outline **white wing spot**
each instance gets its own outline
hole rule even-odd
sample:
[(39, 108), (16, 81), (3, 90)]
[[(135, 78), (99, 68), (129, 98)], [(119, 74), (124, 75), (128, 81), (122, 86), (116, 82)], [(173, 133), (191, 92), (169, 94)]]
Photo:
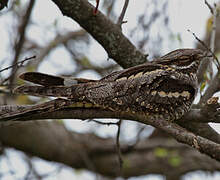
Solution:
[(141, 77), (143, 74), (143, 72), (141, 72), (137, 73), (134, 77), (135, 78)]
[(151, 95), (155, 96), (157, 92), (158, 91), (153, 91), (152, 90)]
[(171, 94), (176, 98), (178, 98), (180, 95), (180, 93), (176, 92)]
[(128, 77), (128, 79), (133, 79), (134, 77), (134, 75), (130, 75), (132, 76)]
[(170, 98), (172, 98), (172, 93), (170, 91), (168, 94), (169, 99)]
[(144, 75), (154, 74), (160, 72), (165, 71), (161, 69), (155, 69), (157, 70), (145, 72)]
[(188, 100), (190, 97), (190, 93), (187, 91), (183, 91), (181, 94), (181, 96), (186, 97)]
[(148, 75), (152, 73), (153, 72), (145, 72), (144, 75)]
[(162, 97), (166, 97), (168, 95), (163, 91), (161, 91), (157, 93), (160, 95), (158, 96)]
[(127, 80), (127, 77), (122, 77), (118, 79), (115, 80), (118, 81)]
[(169, 76), (173, 79), (178, 79), (173, 75)]

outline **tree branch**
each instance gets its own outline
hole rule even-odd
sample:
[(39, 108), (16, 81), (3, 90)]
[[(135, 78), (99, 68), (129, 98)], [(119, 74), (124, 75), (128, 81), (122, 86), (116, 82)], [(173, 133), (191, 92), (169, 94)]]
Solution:
[(123, 20), (128, 6), (129, 2), (129, 0), (125, 0), (125, 2), (121, 13), (118, 19), (117, 24), (117, 25), (121, 27), (122, 23), (123, 25)]
[[(82, 119), (99, 118), (111, 118), (128, 119), (133, 117), (133, 115), (131, 116), (127, 113), (112, 111), (106, 109), (94, 108), (71, 108), (67, 105), (72, 103), (70, 100), (60, 99), (56, 99), (42, 104), (34, 105), (10, 105), (0, 106), (0, 122), (9, 121), (24, 121), (44, 119), (69, 119), (74, 118), (78, 119), (78, 118)], [(178, 122), (185, 123), (185, 122), (206, 123), (211, 122), (216, 123), (220, 123), (220, 114), (219, 107), (220, 109), (220, 104), (218, 103), (216, 98), (211, 98), (206, 105), (202, 106), (200, 109), (192, 108), (183, 118), (178, 120)], [(60, 106), (64, 106), (63, 109), (54, 109)], [(66, 103), (67, 107), (65, 105)]]
[[(208, 155), (216, 160), (220, 161), (220, 145), (213, 142), (200, 136), (197, 136), (176, 124), (160, 119), (156, 121), (152, 119), (147, 117), (142, 113), (130, 114), (126, 112), (120, 112), (107, 110), (103, 110), (98, 108), (71, 108), (71, 101), (64, 99), (56, 99), (46, 103), (38, 105), (30, 106), (26, 108), (24, 106), (20, 107), (17, 112), (12, 108), (15, 106), (8, 106), (11, 108), (7, 108), (7, 106), (2, 106), (0, 116), (1, 114), (1, 121), (9, 121), (10, 119), (19, 120), (23, 120), (44, 119), (51, 118), (49, 119), (59, 118), (66, 119), (64, 118), (79, 119), (104, 118), (115, 118), (132, 120), (146, 124), (151, 125), (161, 130), (162, 130), (170, 135), (178, 141), (189, 145), (195, 148), (199, 151)], [(216, 101), (210, 100), (208, 104), (210, 108), (215, 107), (219, 107), (219, 105)], [(61, 110), (60, 107), (65, 107)]]
[(121, 29), (117, 25), (113, 23), (105, 16), (99, 11), (95, 16), (93, 13), (94, 7), (85, 0), (76, 0), (72, 1), (62, 0), (52, 0), (59, 8), (63, 14), (75, 20), (81, 26), (98, 41), (107, 52), (109, 57), (113, 59), (120, 65), (124, 68), (130, 67), (139, 64), (146, 62), (146, 55), (140, 53), (128, 39), (122, 34)]
[[(118, 177), (118, 155), (115, 146), (115, 138), (102, 138), (90, 133), (82, 134), (68, 131), (62, 123), (54, 122), (39, 122), (30, 122), (15, 124), (12, 126), (0, 127), (0, 140), (5, 146), (9, 146), (50, 161), (60, 162), (76, 169), (87, 169), (96, 172), (105, 176)], [(185, 173), (197, 170), (206, 170), (211, 171), (220, 170), (220, 164), (214, 160), (197, 152), (197, 151), (185, 145), (180, 144), (173, 140), (169, 139), (161, 139), (153, 138), (155, 139), (141, 140), (131, 149), (128, 148), (126, 144), (120, 146), (125, 164), (122, 169), (123, 177), (129, 177), (149, 174), (176, 175), (181, 175)], [(90, 167), (88, 164), (86, 161), (90, 161)], [(175, 171), (171, 171), (175, 167)]]

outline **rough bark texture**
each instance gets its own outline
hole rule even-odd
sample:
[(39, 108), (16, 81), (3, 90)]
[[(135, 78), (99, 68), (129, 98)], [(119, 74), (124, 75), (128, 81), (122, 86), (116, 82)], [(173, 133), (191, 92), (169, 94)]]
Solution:
[[(220, 161), (220, 145), (212, 141), (213, 139), (209, 140), (200, 136), (199, 137), (200, 133), (198, 131), (196, 132), (198, 135), (192, 133), (175, 123), (170, 122), (160, 119), (155, 120), (147, 117), (143, 113), (136, 114), (124, 112), (115, 113), (114, 111), (102, 111), (107, 113), (106, 114), (102, 113), (100, 115), (101, 110), (97, 109), (73, 108), (68, 107), (63, 109), (64, 114), (66, 114), (64, 110), (71, 111), (72, 118), (83, 118), (83, 119), (88, 118), (88, 115), (91, 115), (90, 118), (93, 117), (95, 118), (100, 117), (104, 117), (102, 116), (107, 115), (113, 114), (109, 117), (114, 117), (133, 120), (146, 124), (151, 125), (165, 132), (170, 135), (178, 141), (189, 145), (193, 147), (199, 151), (208, 155), (214, 159)], [(50, 102), (34, 106), (25, 110), (25, 112), (22, 107), (22, 114), (19, 110), (16, 114), (14, 110), (12, 114), (9, 111), (9, 117), (7, 117), (7, 112), (5, 118), (2, 120), (9, 120), (15, 118), (16, 121), (25, 117), (29, 119), (33, 118), (35, 113), (44, 115), (47, 113), (50, 115), (47, 117), (52, 117), (50, 113), (60, 111), (55, 108), (69, 102), (68, 100), (60, 99), (55, 100)], [(218, 104), (209, 104), (207, 106), (215, 106)], [(84, 118), (82, 114), (86, 114)], [(193, 126), (189, 127), (193, 130)], [(205, 131), (208, 131), (207, 127)], [(5, 115), (3, 113), (2, 117)]]
[[(118, 177), (120, 173), (119, 172), (118, 155), (115, 149), (115, 140), (110, 138), (100, 138), (93, 134), (81, 134), (70, 132), (60, 123), (55, 122), (39, 121), (31, 122), (30, 120), (65, 118), (79, 118), (83, 119), (94, 118), (120, 118), (129, 119), (152, 125), (167, 133), (160, 135), (155, 131), (156, 136), (152, 136), (148, 139), (141, 140), (133, 147), (121, 145), (122, 154), (124, 162), (123, 166), (122, 175), (125, 177), (137, 176), (149, 174), (162, 174), (168, 177), (176, 179), (185, 173), (197, 170), (220, 171), (220, 163), (214, 159), (220, 160), (220, 155), (219, 134), (215, 133), (209, 126), (203, 124), (197, 125), (201, 122), (205, 123), (210, 122), (220, 122), (218, 109), (220, 104), (211, 102), (211, 105), (207, 105), (193, 109), (182, 119), (176, 124), (161, 120), (156, 122), (147, 120), (143, 117), (135, 117), (129, 114), (119, 114), (111, 111), (95, 109), (74, 109), (69, 108), (56, 111), (53, 110), (54, 105), (39, 109), (39, 106), (2, 106), (0, 112), (1, 121), (8, 121), (0, 124), (0, 140), (3, 145), (15, 148), (50, 161), (60, 162), (74, 168), (80, 168), (87, 169), (105, 176)], [(120, 27), (113, 23), (100, 12), (95, 15), (93, 13), (94, 8), (85, 0), (53, 0), (64, 15), (68, 16), (77, 22), (101, 44), (107, 52), (109, 57), (125, 68), (146, 62), (146, 55), (140, 53), (122, 33)], [(181, 144), (168, 137), (167, 134), (174, 137), (179, 141), (194, 147), (194, 148)], [(17, 121), (30, 121), (25, 123), (9, 121), (15, 118)], [(207, 153), (210, 157), (199, 152)]]

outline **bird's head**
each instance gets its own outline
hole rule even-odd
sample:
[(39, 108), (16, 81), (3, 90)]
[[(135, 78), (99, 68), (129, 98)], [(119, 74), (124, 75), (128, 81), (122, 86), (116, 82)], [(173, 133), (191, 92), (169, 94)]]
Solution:
[(196, 73), (197, 70), (202, 59), (206, 57), (210, 57), (210, 55), (205, 51), (203, 51), (199, 49), (178, 49), (176, 50), (171, 52), (165, 55), (154, 61), (152, 62), (155, 63), (169, 66), (177, 70), (183, 71), (187, 71), (192, 73)]

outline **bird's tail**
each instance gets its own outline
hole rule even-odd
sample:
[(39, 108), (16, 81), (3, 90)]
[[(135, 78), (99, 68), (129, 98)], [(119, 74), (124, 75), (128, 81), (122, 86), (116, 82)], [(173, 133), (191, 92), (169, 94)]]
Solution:
[(77, 85), (75, 86), (65, 87), (67, 86), (47, 86), (49, 87), (41, 86), (33, 86), (23, 85), (25, 86), (20, 86), (15, 89), (14, 88), (14, 93), (19, 94), (23, 94), (35, 96), (48, 97), (48, 96), (55, 97), (62, 97), (73, 98), (73, 94), (76, 99), (77, 94), (76, 91)]
[(82, 78), (77, 78), (65, 76), (55, 76), (47, 74), (36, 72), (27, 72), (20, 75), (19, 78), (32, 83), (44, 86), (71, 86), (77, 84), (87, 83), (96, 82), (97, 80), (86, 79)]
[(84, 79), (80, 78), (66, 77), (62, 77), (45, 74), (37, 72), (26, 72), (28, 73), (21, 74), (19, 77), (24, 80), (38, 85), (26, 85), (18, 87), (14, 89), (14, 93), (19, 94), (23, 94), (37, 96), (45, 97), (49, 96), (56, 97), (65, 97), (78, 100), (78, 97), (82, 96), (84, 91), (85, 84), (90, 83), (96, 82), (96, 80)]

